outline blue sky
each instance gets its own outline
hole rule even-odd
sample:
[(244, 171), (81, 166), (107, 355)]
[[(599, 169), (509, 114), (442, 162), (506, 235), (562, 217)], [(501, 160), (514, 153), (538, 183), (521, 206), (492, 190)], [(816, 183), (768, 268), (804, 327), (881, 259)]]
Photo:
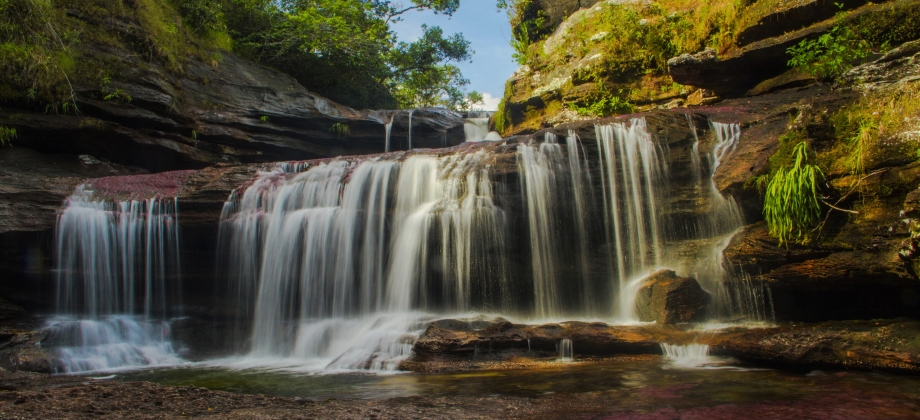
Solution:
[(437, 15), (429, 11), (421, 12), (412, 11), (405, 14), (402, 21), (391, 26), (396, 33), (399, 40), (409, 42), (417, 40), (422, 34), (421, 25), (440, 26), (446, 35), (460, 32), (471, 43), (471, 47), (475, 52), (471, 61), (459, 64), (464, 76), (471, 81), (468, 90), (476, 90), (486, 96), (487, 106), (483, 109), (494, 110), (503, 93), (504, 84), (518, 66), (512, 59), (513, 50), (508, 42), (510, 38), (510, 28), (506, 12), (497, 10), (495, 0), (460, 0), (460, 7), (452, 17)]

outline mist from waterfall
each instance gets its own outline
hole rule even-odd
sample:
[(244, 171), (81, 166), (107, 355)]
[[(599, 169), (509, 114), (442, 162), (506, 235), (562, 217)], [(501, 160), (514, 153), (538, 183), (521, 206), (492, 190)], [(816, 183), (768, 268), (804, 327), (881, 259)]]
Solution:
[(158, 198), (143, 200), (108, 201), (96, 199), (91, 186), (81, 185), (67, 201), (58, 219), (56, 230), (56, 313), (49, 323), (50, 333), (46, 343), (60, 360), (59, 372), (66, 373), (118, 369), (128, 367), (174, 364), (180, 360), (172, 347), (167, 320), (178, 315), (181, 304), (179, 261), (179, 233), (177, 200)]

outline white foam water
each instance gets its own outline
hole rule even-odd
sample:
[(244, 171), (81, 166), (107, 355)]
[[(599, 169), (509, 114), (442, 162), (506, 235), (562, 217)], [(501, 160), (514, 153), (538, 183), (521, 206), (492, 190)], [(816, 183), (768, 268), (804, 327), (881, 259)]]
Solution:
[(137, 317), (125, 316), (109, 316), (98, 320), (57, 318), (51, 319), (48, 326), (49, 335), (43, 344), (52, 347), (59, 361), (56, 373), (74, 373), (103, 372), (133, 369), (141, 367), (156, 367), (171, 366), (183, 363), (182, 359), (177, 356), (172, 344), (169, 323), (161, 321), (145, 321)]
[(660, 343), (662, 352), (669, 361), (671, 366), (681, 368), (698, 368), (717, 363), (718, 360), (709, 355), (710, 350), (710, 346), (701, 344), (677, 345), (673, 345), (665, 343)]

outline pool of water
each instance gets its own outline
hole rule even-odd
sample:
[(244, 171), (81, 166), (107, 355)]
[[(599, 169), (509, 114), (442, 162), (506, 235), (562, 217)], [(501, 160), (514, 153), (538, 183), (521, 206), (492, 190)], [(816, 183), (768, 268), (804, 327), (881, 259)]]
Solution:
[(381, 375), (354, 373), (326, 374), (309, 374), (261, 369), (242, 369), (209, 365), (192, 365), (115, 374), (114, 379), (132, 381), (141, 380), (176, 386), (198, 386), (216, 390), (321, 400), (332, 398), (371, 399), (414, 396), (431, 397), (490, 397), (497, 396), (539, 398), (563, 394), (580, 395), (610, 395), (610, 401), (622, 406), (642, 403), (647, 408), (666, 406), (676, 409), (718, 405), (740, 406), (752, 404), (801, 404), (810, 406), (815, 398), (835, 403), (869, 398), (868, 407), (896, 402), (908, 410), (920, 401), (920, 378), (867, 372), (795, 372), (737, 367), (725, 361), (698, 367), (685, 367), (661, 357), (645, 357), (581, 363), (543, 363), (531, 368), (450, 373), (402, 373)]

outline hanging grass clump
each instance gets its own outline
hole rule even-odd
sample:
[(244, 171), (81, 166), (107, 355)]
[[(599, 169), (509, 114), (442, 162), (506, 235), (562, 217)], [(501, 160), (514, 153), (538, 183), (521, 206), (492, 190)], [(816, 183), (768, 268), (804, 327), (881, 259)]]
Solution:
[(808, 233), (818, 222), (821, 214), (820, 201), (817, 194), (818, 182), (825, 176), (817, 165), (807, 164), (807, 143), (803, 141), (795, 146), (793, 151), (794, 163), (791, 168), (781, 167), (773, 175), (767, 186), (765, 194), (764, 215), (769, 228), (770, 234), (777, 238), (781, 245), (788, 245), (789, 240), (802, 243), (808, 239)]

